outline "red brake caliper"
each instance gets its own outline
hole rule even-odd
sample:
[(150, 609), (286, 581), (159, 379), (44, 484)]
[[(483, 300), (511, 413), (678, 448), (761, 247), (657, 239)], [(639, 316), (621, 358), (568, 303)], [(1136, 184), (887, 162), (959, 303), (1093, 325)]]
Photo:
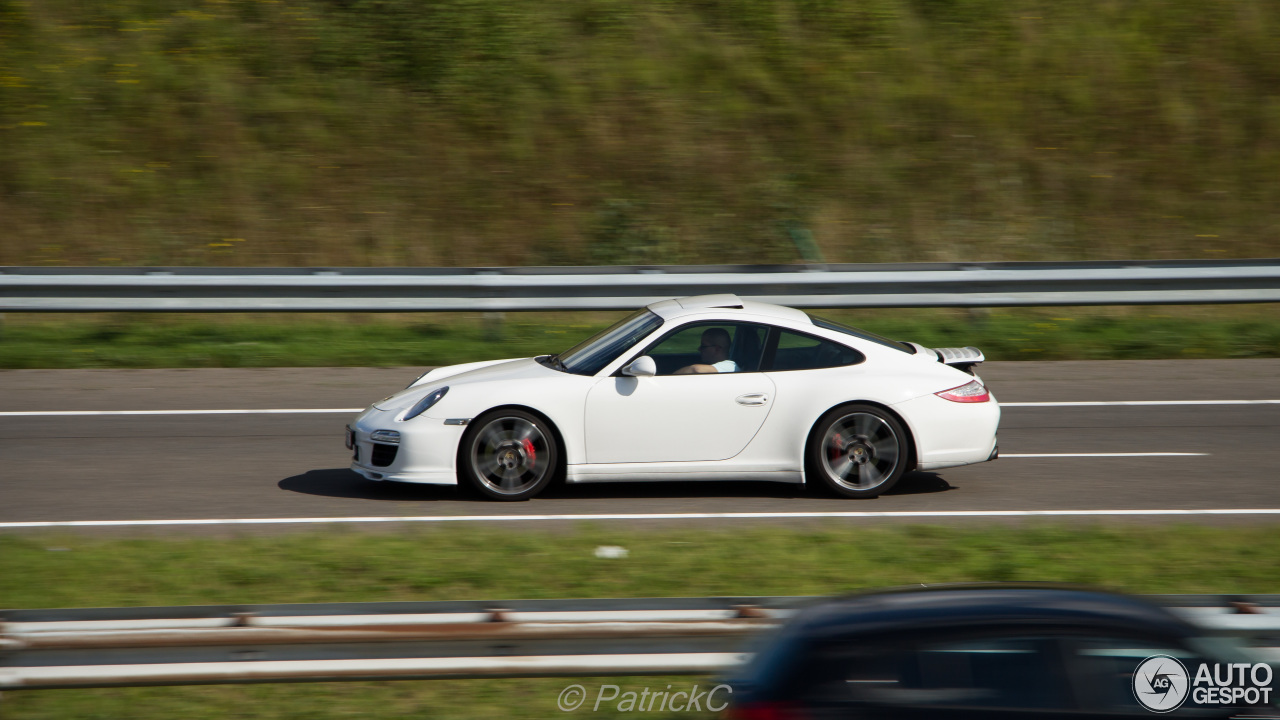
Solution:
[(842, 443), (843, 439), (841, 434), (834, 435), (828, 448), (829, 460), (834, 461), (838, 459), (843, 453)]
[(523, 449), (525, 450), (529, 466), (535, 465), (536, 461), (536, 451), (532, 442), (526, 437), (522, 442)]

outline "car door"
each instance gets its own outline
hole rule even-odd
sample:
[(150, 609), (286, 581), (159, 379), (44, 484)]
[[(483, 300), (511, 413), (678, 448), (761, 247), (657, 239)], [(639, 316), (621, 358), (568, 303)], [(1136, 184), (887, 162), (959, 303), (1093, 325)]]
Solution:
[[(774, 383), (758, 370), (768, 327), (752, 323), (696, 322), (673, 329), (636, 357), (647, 355), (654, 359), (659, 373), (651, 377), (618, 376), (603, 378), (588, 392), (585, 411), (587, 463), (639, 463), (717, 461), (734, 457), (747, 446), (767, 417), (774, 399)], [(736, 370), (697, 374), (676, 374), (683, 369), (707, 363), (706, 347), (728, 336), (728, 356)]]

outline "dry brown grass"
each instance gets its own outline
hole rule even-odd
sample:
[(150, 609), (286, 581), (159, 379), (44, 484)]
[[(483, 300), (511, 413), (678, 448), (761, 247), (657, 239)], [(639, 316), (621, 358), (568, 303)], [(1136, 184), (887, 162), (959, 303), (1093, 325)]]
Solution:
[(581, 0), (537, 6), (485, 0), (439, 2), (139, 0), (0, 2), (0, 264), (99, 265), (484, 265), (796, 261), (790, 229), (808, 227), (829, 262), (1273, 256), (1280, 237), (1280, 7), (1265, 0), (1041, 3), (988, 0), (712, 0), (694, 5)]

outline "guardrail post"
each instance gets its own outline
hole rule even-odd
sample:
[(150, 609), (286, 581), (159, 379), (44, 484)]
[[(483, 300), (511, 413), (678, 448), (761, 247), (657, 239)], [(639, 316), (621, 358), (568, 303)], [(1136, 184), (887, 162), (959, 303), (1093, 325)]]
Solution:
[(504, 330), (505, 313), (501, 312), (484, 312), (482, 318), (482, 338), (487, 342), (492, 342), (499, 341), (503, 338)]
[(991, 316), (991, 309), (987, 307), (973, 307), (968, 309), (968, 317), (971, 324), (977, 326), (984, 326)]
[(801, 259), (808, 263), (824, 264), (825, 261), (811, 231), (803, 227), (795, 221), (788, 221), (786, 225), (787, 234), (799, 252)]

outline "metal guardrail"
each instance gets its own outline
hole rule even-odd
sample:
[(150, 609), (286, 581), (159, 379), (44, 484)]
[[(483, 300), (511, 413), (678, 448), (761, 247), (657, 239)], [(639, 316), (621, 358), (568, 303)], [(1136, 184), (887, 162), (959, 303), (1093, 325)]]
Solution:
[(1280, 302), (1280, 259), (1227, 261), (1097, 262), (1065, 263), (943, 263), (846, 265), (481, 268), (78, 268), (0, 267), (0, 312), (180, 311), (185, 312), (327, 311), (334, 312), (589, 310), (631, 309), (670, 297), (728, 292), (747, 298), (797, 307), (968, 307), (1235, 303)]
[[(753, 634), (774, 626), (801, 606), (823, 598), (795, 597), (606, 599), (602, 600), (540, 600), (493, 603), (459, 602), (238, 606), (4, 611), (0, 635), (0, 690), (108, 686), (350, 680), (401, 678), (528, 677), (722, 673), (749, 657), (744, 653)], [(1280, 595), (1227, 598), (1215, 596), (1153, 596), (1148, 599), (1171, 608), (1214, 633), (1247, 636), (1261, 643), (1269, 659), (1280, 658)]]

